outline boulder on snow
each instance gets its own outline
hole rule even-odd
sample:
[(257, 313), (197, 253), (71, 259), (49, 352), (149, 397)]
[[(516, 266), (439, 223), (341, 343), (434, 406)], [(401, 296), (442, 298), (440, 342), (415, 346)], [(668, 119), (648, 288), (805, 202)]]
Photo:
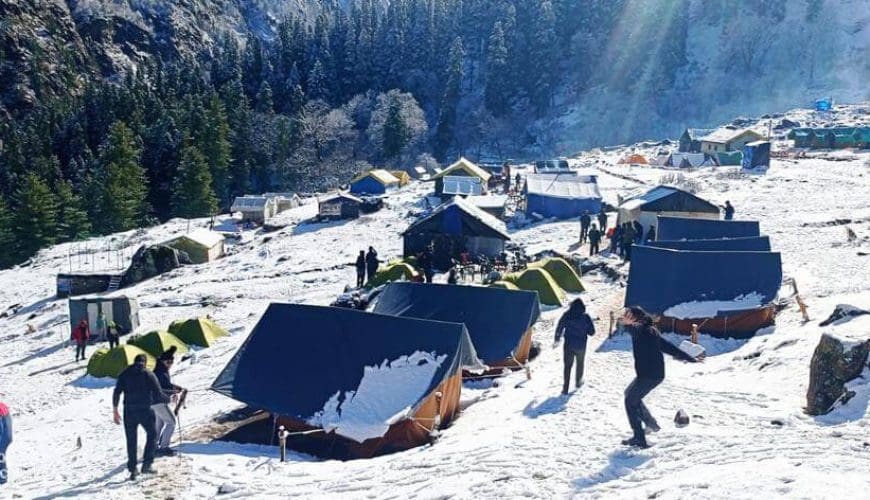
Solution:
[(855, 317), (870, 314), (870, 311), (846, 304), (838, 304), (828, 318), (820, 323), (819, 326), (827, 326), (837, 322), (845, 322)]
[(831, 409), (833, 404), (840, 400), (846, 401), (852, 397), (844, 387), (845, 383), (859, 376), (863, 371), (870, 353), (870, 336), (858, 341), (825, 333), (816, 348), (811, 361), (809, 386), (807, 394), (807, 401), (806, 412), (811, 415), (822, 415), (828, 413)]
[(774, 128), (775, 130), (790, 129), (796, 128), (800, 127), (800, 122), (794, 121), (784, 118)]
[(690, 421), (690, 417), (685, 410), (681, 409), (676, 413), (674, 420), (676, 427), (684, 427), (689, 425)]
[(143, 246), (136, 251), (129, 267), (125, 272), (121, 281), (121, 286), (126, 287), (143, 281), (180, 267), (191, 262), (188, 256), (185, 252), (163, 245)]

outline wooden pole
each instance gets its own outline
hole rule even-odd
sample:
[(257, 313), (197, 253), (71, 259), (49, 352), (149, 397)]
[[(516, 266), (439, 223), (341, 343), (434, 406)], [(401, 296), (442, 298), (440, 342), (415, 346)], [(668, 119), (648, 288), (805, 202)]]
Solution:
[(794, 293), (795, 299), (803, 318), (804, 322), (809, 322), (810, 320), (808, 313), (808, 309), (806, 305), (799, 294), (798, 287), (794, 278), (792, 278), (791, 282)]
[(608, 338), (612, 337), (613, 332), (613, 328), (615, 319), (615, 315), (612, 309), (609, 313), (609, 320)]
[(691, 332), (691, 342), (697, 344), (698, 344), (699, 329), (698, 325), (693, 323), (692, 325)]

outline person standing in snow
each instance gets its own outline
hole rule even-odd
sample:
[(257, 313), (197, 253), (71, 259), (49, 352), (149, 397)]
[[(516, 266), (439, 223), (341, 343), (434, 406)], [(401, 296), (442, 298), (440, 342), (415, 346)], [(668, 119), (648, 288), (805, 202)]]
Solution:
[(599, 253), (599, 245), (603, 235), (603, 233), (593, 224), (589, 232), (588, 237), (590, 244), (590, 257)]
[(515, 176), (515, 184), (516, 188), (519, 192), (520, 189), (521, 181), (521, 176), (519, 172), (517, 172)]
[(586, 241), (588, 234), (589, 229), (591, 222), (591, 217), (588, 211), (584, 211), (580, 218), (581, 228), (580, 241), (581, 245)]
[(610, 238), (610, 252), (613, 254), (622, 255), (621, 244), (622, 238), (622, 234), (623, 226), (618, 223), (615, 227), (611, 228), (612, 232)]
[(119, 376), (112, 396), (113, 408), (113, 421), (119, 426), (122, 421), (118, 408), (121, 394), (124, 393), (124, 411), (123, 420), (128, 458), (127, 465), (131, 480), (136, 479), (138, 426), (142, 427), (146, 434), (146, 441), (141, 470), (142, 474), (156, 474), (156, 470), (152, 467), (156, 446), (156, 434), (155, 415), (151, 406), (159, 402), (168, 403), (171, 399), (164, 394), (154, 373), (146, 369), (146, 357), (143, 353), (134, 357), (134, 363), (123, 371)]
[(106, 340), (106, 335), (107, 323), (105, 313), (101, 311), (97, 316), (96, 325), (96, 337), (98, 341), (102, 341)]
[(110, 321), (107, 326), (107, 339), (109, 343), (109, 349), (119, 346), (119, 338), (120, 332), (118, 331), (118, 327), (116, 323), (112, 321)]
[(689, 362), (699, 362), (703, 357), (693, 358), (662, 338), (659, 331), (654, 327), (652, 317), (641, 308), (636, 306), (627, 307), (622, 320), (623, 328), (631, 335), (636, 377), (626, 389), (624, 401), (627, 417), (633, 433), (632, 439), (622, 440), (622, 444), (642, 448), (648, 448), (644, 426), (651, 432), (657, 432), (660, 427), (642, 400), (665, 379), (664, 352), (678, 359)]
[(656, 239), (656, 234), (655, 227), (651, 225), (645, 237), (645, 242), (654, 242)]
[(604, 206), (602, 206), (599, 213), (598, 212), (597, 218), (600, 230), (603, 234), (607, 228), (608, 218), (604, 208)]
[(366, 267), (367, 272), (369, 280), (372, 280), (377, 272), (378, 267), (379, 263), (378, 258), (378, 254), (372, 246), (369, 246), (368, 251), (365, 257)]
[(419, 265), (423, 273), (426, 283), (432, 283), (434, 278), (435, 271), (434, 270), (434, 256), (430, 245), (425, 247), (418, 260)]
[(731, 204), (729, 200), (726, 200), (724, 208), (724, 220), (733, 220), (734, 215), (735, 211), (734, 207)]
[(361, 288), (365, 284), (366, 272), (367, 265), (365, 251), (361, 249), (355, 263), (357, 278), (357, 288)]
[(622, 250), (622, 254), (624, 261), (630, 261), (631, 257), (631, 248), (635, 241), (636, 235), (635, 229), (631, 223), (626, 222), (623, 226), (621, 236)]
[(586, 312), (585, 303), (578, 297), (572, 301), (568, 310), (562, 315), (557, 324), (556, 328), (554, 345), (558, 344), (564, 334), (565, 341), (563, 347), (563, 361), (564, 365), (562, 394), (568, 394), (570, 378), (572, 367), (576, 362), (575, 381), (575, 388), (581, 387), (585, 363), (585, 354), (588, 336), (593, 336), (595, 332), (593, 320)]
[(10, 412), (8, 408), (4, 403), (0, 402), (0, 485), (8, 483), (8, 457), (7, 450), (12, 441), (12, 420)]
[(87, 343), (90, 337), (90, 332), (87, 319), (82, 318), (78, 325), (73, 330), (71, 334), (71, 340), (76, 344), (76, 362), (86, 359), (86, 349)]
[(640, 222), (638, 221), (634, 221), (633, 223), (633, 227), (635, 231), (635, 243), (638, 244), (642, 243), (643, 239), (643, 228)]
[[(156, 447), (155, 456), (172, 456), (176, 453), (170, 447), (171, 439), (176, 426), (176, 418), (169, 406), (168, 402), (158, 402), (152, 406), (155, 416), (156, 430)], [(176, 346), (172, 346), (159, 357), (154, 373), (165, 396), (171, 399), (177, 396), (184, 389), (172, 383), (169, 371), (174, 363), (174, 355), (177, 350)]]

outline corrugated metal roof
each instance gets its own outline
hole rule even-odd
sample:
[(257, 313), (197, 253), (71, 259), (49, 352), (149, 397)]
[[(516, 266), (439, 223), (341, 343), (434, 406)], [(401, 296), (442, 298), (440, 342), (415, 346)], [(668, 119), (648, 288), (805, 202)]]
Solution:
[(553, 197), (577, 199), (588, 199), (601, 198), (597, 183), (587, 182), (583, 178), (572, 175), (551, 175), (545, 176), (532, 174), (526, 177), (526, 190), (528, 194), (532, 194)]
[(480, 195), (483, 191), (482, 181), (479, 177), (456, 176), (445, 176), (443, 179), (443, 184), (442, 193), (449, 195)]

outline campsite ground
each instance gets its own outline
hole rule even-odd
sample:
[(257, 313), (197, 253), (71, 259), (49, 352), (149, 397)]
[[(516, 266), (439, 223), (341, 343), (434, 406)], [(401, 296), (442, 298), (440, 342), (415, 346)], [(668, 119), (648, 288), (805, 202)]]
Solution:
[[(317, 205), (308, 204), (279, 216), (286, 228), (270, 233), (246, 232), (228, 257), (207, 265), (185, 267), (121, 292), (139, 298), (144, 328), (164, 326), (174, 319), (209, 313), (233, 335), (175, 367), (177, 383), (195, 389), (181, 418), (181, 456), (159, 460), (160, 476), (131, 483), (126, 480), (122, 431), (111, 423), (111, 382), (86, 377), (65, 343), (66, 302), (53, 298), (55, 273), (69, 269), (71, 245), (60, 245), (40, 253), (30, 266), (0, 272), (0, 314), (15, 303), (22, 306), (16, 315), (1, 320), (0, 399), (10, 404), (15, 418), (15, 440), (9, 451), (10, 478), (0, 497), (183, 498), (213, 497), (225, 483), (239, 488), (228, 497), (461, 498), (599, 496), (651, 497), (853, 497), (870, 488), (870, 445), (868, 439), (870, 384), (856, 384), (857, 395), (848, 405), (825, 417), (813, 418), (802, 413), (811, 353), (824, 329), (816, 325), (840, 302), (870, 307), (870, 173), (867, 153), (841, 162), (822, 159), (776, 160), (765, 175), (746, 175), (731, 167), (687, 172), (679, 182), (695, 184), (700, 195), (720, 204), (729, 198), (741, 218), (757, 218), (783, 258), (785, 275), (796, 278), (814, 321), (804, 324), (793, 305), (782, 312), (774, 326), (743, 342), (701, 338), (710, 355), (703, 365), (667, 361), (668, 379), (647, 400), (663, 427), (650, 450), (630, 451), (618, 443), (629, 433), (622, 406), (622, 391), (633, 376), (630, 344), (624, 336), (605, 340), (609, 312), (621, 305), (623, 286), (594, 272), (584, 277), (587, 301), (599, 328), (587, 355), (586, 384), (568, 397), (560, 397), (561, 351), (552, 347), (553, 325), (561, 310), (546, 309), (534, 332), (544, 351), (532, 364), (532, 380), (518, 388), (522, 372), (503, 378), (499, 384), (464, 387), (465, 411), (434, 445), (374, 459), (338, 463), (292, 453), (289, 463), (279, 464), (274, 447), (186, 440), (217, 416), (241, 405), (206, 390), (271, 300), (327, 304), (353, 279), (352, 261), (358, 250), (374, 244), (383, 259), (401, 254), (401, 230), (424, 208), (420, 199), (431, 186), (412, 184), (390, 198), (389, 208), (355, 221), (320, 224), (302, 223), (314, 215)], [(672, 172), (656, 168), (615, 165), (622, 151), (582, 156), (580, 160), (622, 177), (602, 173), (600, 182), (605, 199), (614, 204), (617, 194), (640, 184), (625, 178), (653, 184)], [(576, 222), (539, 222), (511, 233), (533, 252), (547, 249), (568, 250), (577, 238)], [(94, 249), (114, 240), (131, 250), (143, 242), (160, 242), (187, 230), (187, 221), (173, 221), (155, 228), (92, 240)], [(693, 416), (690, 426), (677, 429), (670, 420), (679, 408)], [(833, 222), (849, 218), (859, 241), (847, 244), (843, 227)], [(616, 258), (602, 257), (609, 265), (625, 270)]]

